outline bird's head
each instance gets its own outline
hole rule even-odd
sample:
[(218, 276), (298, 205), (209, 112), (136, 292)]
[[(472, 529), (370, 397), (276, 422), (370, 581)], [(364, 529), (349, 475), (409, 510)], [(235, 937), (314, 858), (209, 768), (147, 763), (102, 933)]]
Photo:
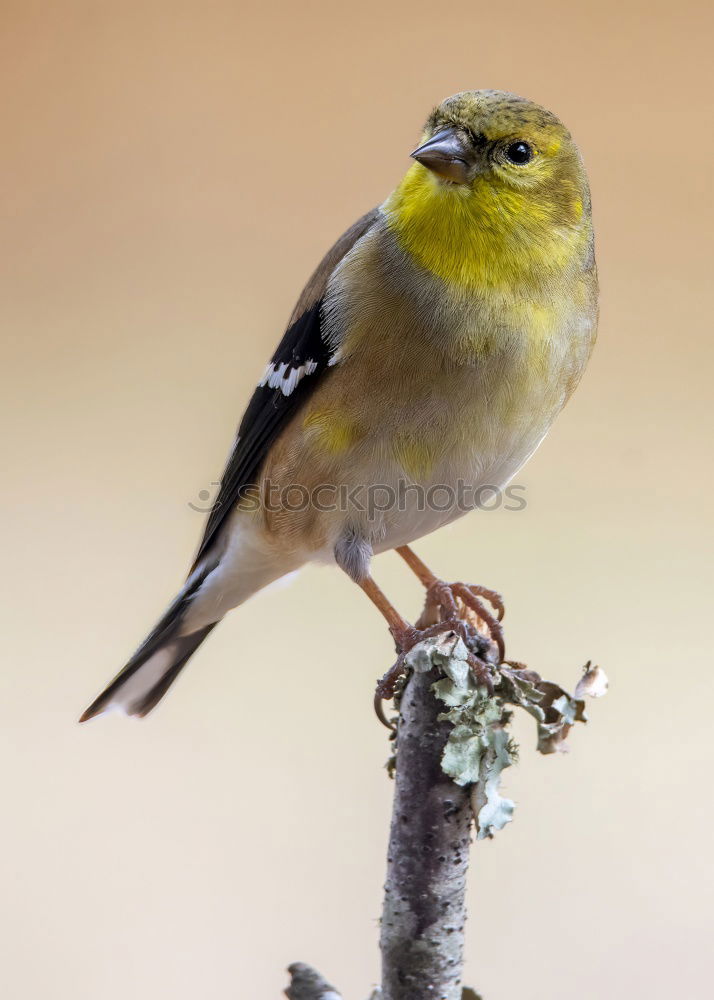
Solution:
[(434, 252), (444, 253), (446, 241), (459, 243), (461, 255), (472, 249), (506, 265), (526, 264), (540, 244), (545, 256), (554, 240), (563, 238), (574, 247), (586, 245), (590, 231), (590, 199), (586, 175), (578, 149), (569, 133), (555, 115), (531, 101), (506, 92), (485, 90), (460, 93), (445, 100), (429, 115), (420, 144), (411, 155), (416, 162), (385, 206), (396, 228), (419, 258), (432, 249), (421, 245), (427, 233)]
[(460, 188), (464, 194), (478, 194), (488, 188), (504, 191), (530, 192), (533, 203), (558, 203), (567, 218), (574, 213), (568, 196), (579, 194), (587, 187), (579, 153), (568, 131), (552, 113), (528, 100), (502, 91), (477, 91), (462, 93), (446, 99), (429, 115), (421, 145), (410, 155), (428, 172), (435, 183)]

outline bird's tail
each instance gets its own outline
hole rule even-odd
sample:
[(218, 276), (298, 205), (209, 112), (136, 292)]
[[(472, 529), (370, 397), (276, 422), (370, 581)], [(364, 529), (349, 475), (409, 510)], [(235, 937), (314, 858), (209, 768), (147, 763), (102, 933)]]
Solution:
[(112, 709), (123, 711), (126, 715), (142, 717), (149, 713), (160, 701), (191, 656), (218, 622), (212, 622), (187, 633), (183, 628), (185, 611), (201, 580), (197, 579), (190, 582), (179, 595), (153, 630), (126, 665), (108, 686), (83, 713), (79, 721), (83, 722)]

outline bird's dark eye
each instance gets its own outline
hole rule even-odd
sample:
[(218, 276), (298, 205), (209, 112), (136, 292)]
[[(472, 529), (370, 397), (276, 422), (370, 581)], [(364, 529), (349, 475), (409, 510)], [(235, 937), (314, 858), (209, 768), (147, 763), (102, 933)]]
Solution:
[(526, 164), (532, 159), (534, 154), (531, 146), (527, 143), (523, 141), (518, 141), (510, 144), (505, 151), (506, 158), (512, 163), (518, 165), (522, 165)]

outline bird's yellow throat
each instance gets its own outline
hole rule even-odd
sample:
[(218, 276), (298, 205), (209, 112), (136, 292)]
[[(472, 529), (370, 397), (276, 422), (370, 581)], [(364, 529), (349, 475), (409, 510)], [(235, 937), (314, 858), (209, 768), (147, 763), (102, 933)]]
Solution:
[(541, 288), (552, 278), (560, 280), (585, 259), (591, 239), (590, 219), (576, 190), (554, 193), (549, 187), (519, 190), (493, 177), (477, 177), (472, 185), (445, 184), (419, 164), (415, 164), (383, 206), (390, 227), (402, 247), (423, 267), (457, 289), (472, 291), (478, 288), (500, 290), (528, 287)]

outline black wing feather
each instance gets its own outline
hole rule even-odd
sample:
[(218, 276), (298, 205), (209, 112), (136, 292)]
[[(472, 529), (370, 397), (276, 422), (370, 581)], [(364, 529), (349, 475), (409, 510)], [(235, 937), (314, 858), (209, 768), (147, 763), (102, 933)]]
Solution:
[[(271, 360), (262, 383), (255, 391), (242, 419), (234, 447), (227, 464), (215, 503), (210, 513), (194, 565), (204, 556), (245, 489), (256, 483), (266, 454), (292, 414), (313, 391), (329, 367), (332, 353), (323, 336), (322, 321), (322, 304), (329, 279), (336, 267), (353, 246), (372, 226), (381, 214), (378, 208), (358, 220), (330, 249), (310, 279), (299, 299), (288, 327)], [(280, 371), (294, 374), (293, 385), (280, 384)]]
[(214, 504), (209, 515), (203, 538), (196, 557), (196, 563), (209, 548), (225, 518), (239, 500), (242, 491), (256, 482), (260, 467), (268, 450), (289, 417), (312, 391), (320, 377), (329, 366), (330, 352), (321, 335), (321, 316), (322, 298), (288, 327), (271, 360), (271, 367), (277, 367), (284, 363), (297, 369), (308, 360), (315, 364), (315, 368), (300, 380), (290, 394), (286, 395), (281, 389), (262, 384), (255, 391), (241, 421), (235, 445), (230, 457)]

